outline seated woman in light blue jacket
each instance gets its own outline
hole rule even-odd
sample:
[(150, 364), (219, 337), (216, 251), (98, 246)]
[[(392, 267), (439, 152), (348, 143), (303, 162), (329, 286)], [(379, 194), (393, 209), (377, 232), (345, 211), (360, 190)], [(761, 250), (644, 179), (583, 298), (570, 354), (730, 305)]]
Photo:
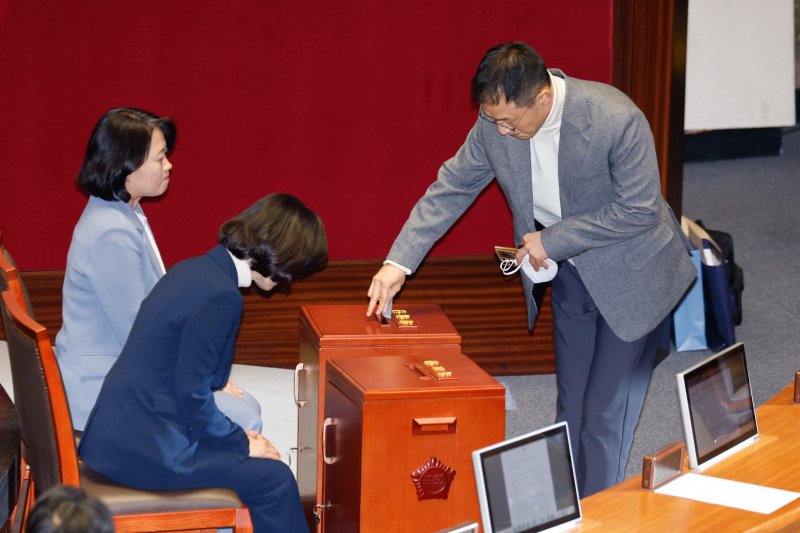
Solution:
[[(104, 114), (93, 129), (77, 182), (91, 196), (75, 228), (69, 250), (63, 290), (62, 327), (56, 338), (56, 352), (70, 407), (74, 429), (82, 430), (98, 396), (103, 380), (122, 350), (142, 301), (166, 271), (151, 230), (140, 205), (141, 198), (158, 197), (167, 191), (172, 166), (167, 156), (173, 146), (176, 131), (172, 121), (135, 108), (116, 108)], [(214, 395), (218, 408), (240, 426), (260, 432), (262, 423), (259, 403), (250, 395), (229, 382)]]

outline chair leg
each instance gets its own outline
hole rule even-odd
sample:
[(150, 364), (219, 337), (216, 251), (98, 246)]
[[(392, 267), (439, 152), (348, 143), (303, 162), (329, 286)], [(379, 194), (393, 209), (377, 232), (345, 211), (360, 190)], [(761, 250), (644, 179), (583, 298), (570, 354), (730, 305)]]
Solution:
[(32, 490), (30, 483), (31, 479), (30, 468), (24, 458), (20, 457), (19, 472), (20, 486), (18, 491), (16, 504), (13, 510), (9, 521), (12, 533), (22, 533), (23, 520), (27, 522), (28, 495)]
[(29, 515), (34, 503), (35, 483), (32, 477), (28, 474), (22, 481), (21, 485), (20, 496), (14, 514), (12, 525), (12, 533), (21, 533), (25, 531)]
[(249, 511), (246, 507), (244, 507), (236, 511), (236, 518), (235, 533), (253, 533), (253, 526)]
[(27, 521), (29, 505), (32, 505), (32, 498), (29, 503), (29, 494), (32, 494), (31, 481), (28, 468), (26, 466), (20, 485), (20, 490), (18, 496), (17, 502), (15, 506), (10, 520), (11, 528), (11, 533), (21, 533), (24, 531), (23, 526)]

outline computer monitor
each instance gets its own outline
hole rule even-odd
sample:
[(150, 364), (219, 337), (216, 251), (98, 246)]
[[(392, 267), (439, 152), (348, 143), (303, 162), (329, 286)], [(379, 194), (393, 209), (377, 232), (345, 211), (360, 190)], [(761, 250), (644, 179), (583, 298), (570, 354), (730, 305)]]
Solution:
[(690, 465), (694, 469), (704, 469), (735, 453), (755, 441), (758, 436), (758, 431), (743, 343), (738, 343), (677, 374), (680, 407)]
[(581, 511), (566, 421), (471, 452), (483, 528), (484, 533), (529, 532), (554, 531), (572, 527), (581, 520)]

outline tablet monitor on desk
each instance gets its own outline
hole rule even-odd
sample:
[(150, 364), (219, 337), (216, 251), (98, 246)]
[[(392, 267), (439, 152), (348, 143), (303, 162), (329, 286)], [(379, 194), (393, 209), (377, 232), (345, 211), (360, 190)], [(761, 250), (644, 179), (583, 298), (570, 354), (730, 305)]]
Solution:
[(691, 468), (703, 469), (733, 454), (754, 442), (758, 435), (758, 431), (749, 377), (747, 370), (744, 345), (737, 343), (677, 375), (681, 413)]
[(560, 423), (472, 452), (473, 466), (484, 533), (529, 532), (553, 531), (571, 528), (581, 520), (581, 512), (566, 422)]

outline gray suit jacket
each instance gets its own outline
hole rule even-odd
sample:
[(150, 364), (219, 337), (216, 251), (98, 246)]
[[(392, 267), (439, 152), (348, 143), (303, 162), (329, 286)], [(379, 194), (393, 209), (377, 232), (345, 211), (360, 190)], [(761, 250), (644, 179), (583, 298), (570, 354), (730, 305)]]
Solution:
[[(550, 258), (556, 261), (572, 259), (585, 285), (606, 321), (619, 337), (630, 342), (649, 332), (668, 315), (694, 279), (695, 271), (677, 221), (661, 195), (659, 174), (652, 135), (646, 118), (627, 96), (609, 85), (566, 77), (559, 69), (550, 72), (566, 80), (566, 92), (559, 146), (559, 179), (562, 221), (542, 230), (542, 242)], [(520, 242), (524, 234), (535, 231), (530, 160), (530, 142), (499, 135), (494, 125), (478, 119), (456, 155), (442, 165), (437, 179), (417, 203), (387, 257), (415, 271), (433, 245), (465, 211), (492, 179), (497, 179), (513, 213), (514, 242)], [(522, 274), (531, 329), (538, 309), (531, 293), (532, 283)]]
[(160, 264), (146, 237), (144, 227), (128, 203), (120, 201), (108, 201), (91, 196), (74, 231), (68, 254), (63, 291), (62, 314), (62, 327), (56, 338), (56, 352), (75, 428), (82, 430), (96, 399), (105, 376), (121, 352), (142, 301), (162, 276)]

